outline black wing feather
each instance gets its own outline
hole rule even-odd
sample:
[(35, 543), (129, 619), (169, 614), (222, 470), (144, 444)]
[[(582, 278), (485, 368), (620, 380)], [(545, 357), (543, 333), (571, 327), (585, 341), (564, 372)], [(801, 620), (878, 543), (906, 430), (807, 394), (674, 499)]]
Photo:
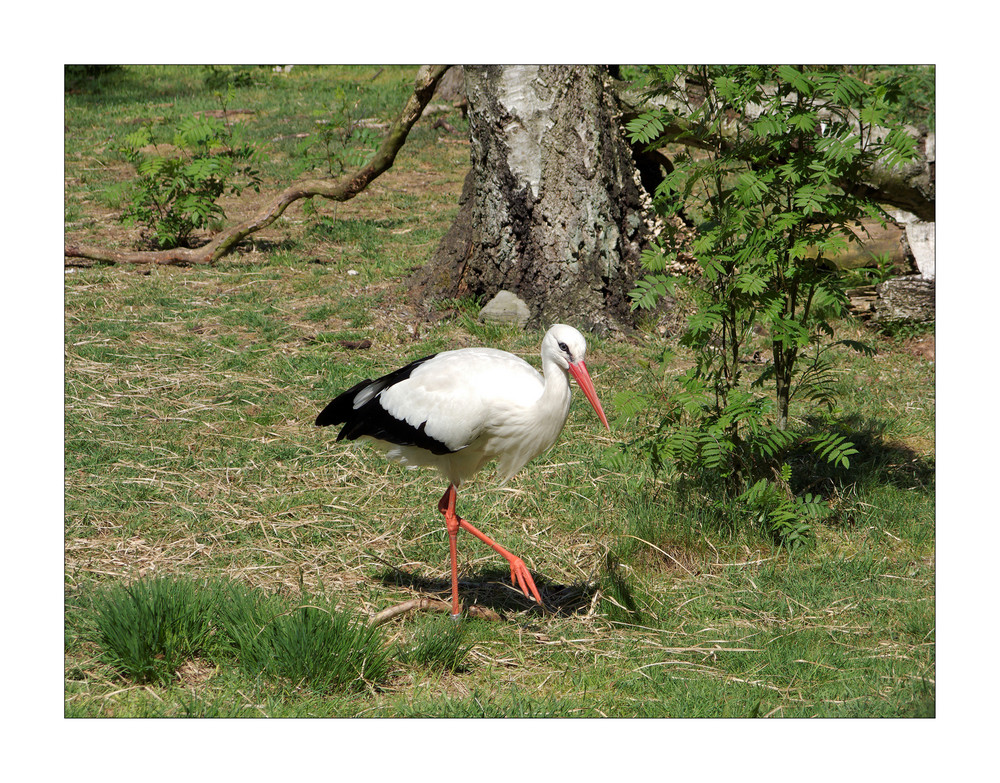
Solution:
[[(425, 433), (426, 421), (416, 426), (392, 416), (381, 404), (381, 392), (386, 389), (408, 378), (417, 367), (436, 356), (435, 354), (417, 360), (376, 380), (366, 379), (340, 394), (323, 409), (315, 421), (316, 426), (345, 425), (338, 434), (337, 440), (354, 440), (362, 436), (367, 436), (399, 445), (414, 446), (425, 449), (435, 454), (451, 453), (452, 449)], [(360, 407), (354, 408), (355, 397), (366, 389), (373, 395)]]

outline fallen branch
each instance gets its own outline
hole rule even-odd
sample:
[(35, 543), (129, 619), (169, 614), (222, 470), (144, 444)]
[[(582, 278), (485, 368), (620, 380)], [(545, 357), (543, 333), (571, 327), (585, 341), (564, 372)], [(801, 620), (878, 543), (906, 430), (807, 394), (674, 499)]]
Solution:
[[(386, 609), (378, 613), (371, 621), (371, 626), (378, 626), (406, 612), (417, 610), (424, 610), (451, 613), (451, 604), (441, 600), (426, 598), (416, 598)], [(495, 612), (485, 607), (474, 605), (463, 610), (468, 616), (482, 619), (499, 620), (500, 616)]]
[(301, 199), (319, 197), (340, 202), (349, 200), (366, 188), (372, 181), (391, 167), (410, 130), (421, 115), (442, 76), (449, 66), (422, 66), (415, 80), (414, 91), (390, 128), (385, 139), (373, 157), (361, 168), (338, 179), (311, 179), (298, 182), (284, 190), (270, 205), (250, 219), (220, 232), (207, 244), (198, 248), (180, 248), (156, 251), (111, 250), (76, 244), (65, 246), (65, 258), (82, 258), (112, 264), (124, 263), (178, 265), (212, 264), (229, 253), (246, 237), (267, 227), (281, 216), (288, 206)]

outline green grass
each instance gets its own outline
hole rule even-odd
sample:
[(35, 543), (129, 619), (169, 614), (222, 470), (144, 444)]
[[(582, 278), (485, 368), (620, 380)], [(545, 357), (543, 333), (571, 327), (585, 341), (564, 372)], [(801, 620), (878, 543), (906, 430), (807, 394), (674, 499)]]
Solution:
[(464, 642), (466, 628), (462, 621), (456, 621), (449, 617), (443, 617), (420, 626), (412, 641), (400, 648), (398, 656), (404, 663), (418, 665), (431, 671), (452, 672), (463, 672), (468, 670), (466, 660), (472, 648)]
[(299, 606), (288, 607), (270, 597), (235, 586), (227, 592), (219, 608), (219, 633), (237, 665), (253, 680), (262, 675), (288, 687), (322, 693), (340, 690), (359, 690), (384, 681), (388, 675), (388, 660), (390, 653), (377, 629), (369, 626), (361, 619), (338, 610), (326, 598), (304, 595)]
[[(559, 443), (501, 490), (484, 474), (459, 495), (459, 512), (527, 561), (553, 612), (543, 613), (509, 588), (506, 566), (488, 547), (460, 538), (462, 597), (500, 613), (501, 621), (451, 620), (427, 613), (404, 614), (367, 636), (365, 621), (379, 611), (417, 596), (449, 597), (448, 545), (436, 504), (445, 484), (439, 475), (403, 470), (365, 446), (345, 446), (311, 422), (332, 395), (357, 381), (442, 349), (486, 342), (537, 362), (540, 335), (477, 323), (477, 302), (444, 302), (425, 308), (408, 300), (407, 271), (426, 262), (454, 217), (468, 160), (468, 143), (420, 122), (391, 170), (356, 199), (309, 214), (296, 206), (253, 242), (210, 268), (75, 267), (65, 275), (65, 715), (70, 716), (281, 716), (838, 717), (934, 715), (935, 706), (935, 397), (933, 365), (906, 352), (905, 337), (873, 334), (845, 321), (840, 336), (870, 339), (877, 355), (838, 354), (841, 398), (832, 419), (849, 430), (859, 449), (848, 472), (804, 464), (796, 479), (828, 499), (835, 513), (817, 528), (816, 546), (791, 556), (695, 492), (684, 493), (619, 446), (640, 436), (656, 421), (647, 410), (625, 417), (611, 403), (619, 393), (648, 387), (654, 371), (647, 360), (671, 347), (678, 368), (690, 358), (647, 333), (632, 341), (591, 338), (588, 365), (613, 427), (608, 435), (579, 394)], [(205, 68), (148, 66), (106, 75), (100, 88), (66, 95), (67, 241), (130, 245), (138, 235), (114, 222), (117, 196), (129, 173), (110, 141), (145, 117), (171, 121), (217, 105), (204, 84)], [(364, 94), (372, 116), (388, 117), (405, 97), (414, 68), (295, 68), (286, 76), (255, 68), (232, 106), (256, 111), (242, 122), (266, 154), (265, 193), (282, 188), (296, 163), (291, 135), (311, 128), (314, 109), (331, 106), (338, 85)], [(155, 650), (157, 613), (137, 621), (128, 591), (177, 583), (179, 606), (229, 605), (232, 642), (224, 645), (221, 619), (206, 644), (180, 644), (180, 631)], [(129, 641), (121, 655), (94, 628), (101, 617)], [(365, 674), (328, 652), (364, 649)], [(234, 201), (225, 205), (230, 219), (240, 219), (255, 207)], [(148, 664), (126, 665), (133, 647)]]
[(140, 683), (149, 682), (169, 683), (185, 661), (203, 653), (210, 644), (211, 620), (215, 599), (213, 595), (189, 580), (149, 580), (129, 585), (113, 584), (99, 594), (94, 605), (95, 638), (102, 651), (103, 660), (123, 675)]

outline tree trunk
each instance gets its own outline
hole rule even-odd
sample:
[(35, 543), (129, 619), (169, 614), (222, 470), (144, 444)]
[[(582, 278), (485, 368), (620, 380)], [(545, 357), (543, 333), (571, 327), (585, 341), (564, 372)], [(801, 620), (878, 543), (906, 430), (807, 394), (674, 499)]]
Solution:
[(604, 70), (595, 66), (466, 66), (465, 75), (469, 112), (472, 169), (466, 182), (458, 218), (426, 268), (417, 274), (415, 292), (426, 298), (472, 296), (487, 300), (502, 290), (511, 291), (527, 303), (531, 313), (529, 328), (562, 321), (592, 330), (615, 330), (631, 323), (628, 294), (639, 271), (639, 252), (650, 235), (649, 198), (639, 183), (636, 167), (618, 121), (617, 103)]

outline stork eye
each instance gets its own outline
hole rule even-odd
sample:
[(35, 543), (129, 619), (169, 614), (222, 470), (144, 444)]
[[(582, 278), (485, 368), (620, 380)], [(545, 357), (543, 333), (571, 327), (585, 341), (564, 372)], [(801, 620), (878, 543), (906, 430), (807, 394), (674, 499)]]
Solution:
[(568, 355), (571, 355), (568, 346), (563, 342), (559, 342), (558, 345), (559, 349), (563, 352)]

